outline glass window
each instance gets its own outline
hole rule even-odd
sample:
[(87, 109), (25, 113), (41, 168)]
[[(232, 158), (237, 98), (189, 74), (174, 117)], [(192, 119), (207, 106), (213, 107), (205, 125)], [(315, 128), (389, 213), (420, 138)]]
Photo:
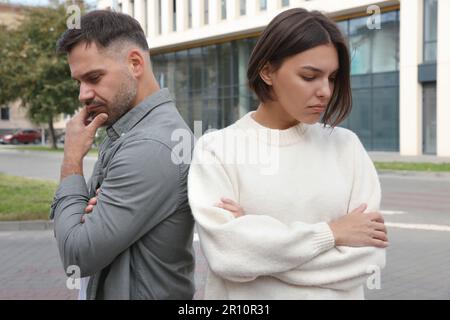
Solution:
[(432, 62), (437, 60), (437, 42), (429, 42), (424, 44), (424, 62), (428, 62), (430, 61)]
[(193, 122), (192, 115), (190, 111), (189, 113), (190, 108), (189, 99), (189, 71), (188, 54), (187, 50), (175, 52), (171, 58), (173, 58), (173, 62), (171, 65), (172, 69), (169, 69), (169, 74), (174, 80), (173, 82), (174, 88), (172, 91), (176, 99), (176, 103), (179, 110), (188, 125), (192, 126)]
[(10, 118), (9, 107), (1, 107), (1, 120), (9, 120)]
[(204, 23), (206, 26), (209, 22), (209, 0), (204, 0)]
[(349, 120), (350, 125), (350, 129), (356, 133), (361, 141), (367, 149), (371, 149), (372, 144), (371, 137), (372, 130), (371, 123), (371, 89), (353, 89), (352, 92), (353, 102), (353, 106)]
[(290, 1), (288, 0), (282, 0), (282, 7), (285, 7), (290, 5)]
[(372, 73), (395, 71), (393, 70), (398, 70), (399, 60), (399, 22), (397, 18), (397, 11), (392, 11), (394, 12), (383, 13), (381, 17), (381, 30), (369, 30), (372, 34)]
[(437, 0), (425, 0), (425, 5), (424, 9), (425, 19), (424, 26), (425, 30), (424, 37), (425, 41), (436, 41), (437, 39), (437, 6), (438, 8)]
[(188, 0), (188, 28), (192, 28), (192, 0)]
[[(351, 70), (352, 75), (357, 75), (369, 73), (388, 72), (398, 70), (399, 60), (399, 16), (397, 10), (381, 14), (381, 30), (377, 29), (368, 29), (366, 23), (368, 17), (363, 17), (349, 20), (348, 25), (348, 32), (350, 48), (351, 62), (352, 63)], [(338, 25), (342, 31), (346, 29), (345, 21), (338, 22)]]
[(371, 73), (371, 62), (372, 34), (366, 25), (366, 17), (361, 18), (353, 19), (349, 22), (350, 45), (351, 67), (351, 72), (353, 75)]
[(399, 151), (399, 74), (397, 70), (392, 72), (360, 75), (351, 76), (353, 103), (353, 107), (350, 116), (340, 126), (348, 128), (355, 132), (359, 137), (367, 150), (390, 151)]
[(232, 46), (231, 42), (227, 42), (218, 45), (218, 53), (219, 59), (218, 63), (219, 85), (219, 107), (221, 111), (221, 123), (223, 124), (231, 122), (234, 117), (230, 114), (232, 107), (232, 103), (231, 99), (232, 95), (232, 85), (234, 84), (232, 80), (232, 73), (233, 69), (232, 58)]
[(158, 22), (158, 34), (161, 34), (162, 32), (162, 18), (161, 20), (162, 12), (162, 6), (161, 1), (163, 0), (158, 0), (158, 18), (157, 16)]
[(371, 150), (394, 151), (398, 150), (398, 115), (399, 109), (395, 106), (398, 106), (398, 86), (388, 87), (373, 88), (372, 93), (373, 98), (372, 107), (373, 110), (372, 115), (372, 144), (370, 148)]
[(436, 61), (437, 57), (437, 25), (438, 13), (437, 8), (437, 0), (424, 0), (424, 57), (423, 61)]
[(173, 24), (172, 28), (174, 28), (171, 30), (176, 31), (177, 29), (177, 17), (176, 19), (177, 15), (176, 13), (177, 9), (176, 4), (176, 0), (173, 0), (172, 11), (172, 18)]
[(224, 20), (227, 18), (227, 5), (226, 0), (221, 0), (221, 19)]
[(204, 129), (215, 128), (221, 128), (224, 126), (221, 121), (221, 110), (218, 108), (219, 104), (218, 70), (218, 53), (216, 45), (211, 45), (202, 48), (202, 52), (204, 58), (202, 70), (203, 76), (203, 92), (202, 96), (204, 109), (204, 117), (203, 121), (207, 121), (203, 125)]
[(246, 0), (240, 0), (240, 14), (241, 16), (246, 14)]
[(260, 10), (263, 11), (267, 9), (267, 0), (259, 0), (260, 5), (259, 6)]
[(345, 21), (340, 21), (336, 22), (336, 23), (341, 31), (344, 35), (348, 35), (348, 20), (343, 20)]
[(203, 87), (202, 78), (204, 65), (204, 61), (201, 48), (188, 49), (189, 55), (189, 89), (190, 109), (192, 113), (192, 121), (200, 121), (204, 120), (203, 115), (202, 85)]
[(423, 85), (423, 152), (427, 154), (436, 154), (436, 139), (437, 129), (436, 102), (436, 83), (431, 83)]

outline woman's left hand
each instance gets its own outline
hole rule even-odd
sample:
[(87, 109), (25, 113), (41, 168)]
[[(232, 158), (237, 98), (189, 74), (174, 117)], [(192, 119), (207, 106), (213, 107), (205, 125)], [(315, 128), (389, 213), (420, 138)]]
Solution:
[(216, 206), (223, 209), (230, 211), (235, 217), (236, 218), (243, 216), (245, 214), (243, 208), (238, 204), (232, 200), (227, 198), (221, 198), (221, 200)]

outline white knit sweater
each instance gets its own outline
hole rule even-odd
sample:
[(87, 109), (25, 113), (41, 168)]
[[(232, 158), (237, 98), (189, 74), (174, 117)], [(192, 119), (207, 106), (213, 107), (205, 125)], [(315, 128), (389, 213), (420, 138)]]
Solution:
[[(363, 287), (372, 271), (385, 267), (385, 250), (372, 247), (335, 247), (333, 234), (327, 222), (352, 211), (363, 203), (369, 204), (366, 213), (379, 210), (381, 193), (378, 178), (374, 166), (356, 135), (347, 129), (323, 127), (320, 123), (312, 125), (300, 124), (285, 130), (272, 130), (259, 125), (249, 113), (234, 124), (222, 130), (207, 134), (200, 138), (196, 145), (188, 179), (189, 200), (196, 222), (201, 246), (209, 265), (205, 291), (205, 299), (364, 299)], [(229, 212), (215, 206), (222, 196), (231, 198), (242, 206), (245, 212), (244, 216), (236, 218)]]

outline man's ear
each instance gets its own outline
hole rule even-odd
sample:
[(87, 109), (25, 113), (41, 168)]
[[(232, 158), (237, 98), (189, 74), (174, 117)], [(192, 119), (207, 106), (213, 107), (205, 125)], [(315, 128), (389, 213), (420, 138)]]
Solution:
[(145, 59), (141, 51), (137, 49), (132, 49), (128, 54), (128, 63), (130, 70), (135, 77), (138, 77), (144, 73), (145, 65)]
[(272, 86), (273, 82), (272, 81), (272, 77), (273, 73), (272, 70), (272, 66), (269, 64), (271, 63), (266, 63), (264, 67), (261, 70), (259, 74), (261, 78), (267, 85)]

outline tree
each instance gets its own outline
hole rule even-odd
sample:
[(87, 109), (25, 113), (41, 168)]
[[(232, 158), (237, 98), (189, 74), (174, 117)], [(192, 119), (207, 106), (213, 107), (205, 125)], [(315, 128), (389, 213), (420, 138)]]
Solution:
[(43, 7), (26, 9), (23, 20), (17, 29), (13, 30), (2, 29), (0, 37), (0, 103), (5, 103), (20, 99), (22, 106), (26, 108), (28, 117), (35, 123), (44, 123), (48, 125), (52, 147), (56, 149), (56, 137), (53, 125), (55, 117), (63, 113), (72, 115), (79, 107), (78, 96), (78, 88), (75, 82), (70, 78), (70, 70), (65, 56), (57, 55), (55, 49), (56, 42), (60, 35), (67, 29), (66, 22), (66, 10), (64, 6), (52, 7), (54, 8)]

